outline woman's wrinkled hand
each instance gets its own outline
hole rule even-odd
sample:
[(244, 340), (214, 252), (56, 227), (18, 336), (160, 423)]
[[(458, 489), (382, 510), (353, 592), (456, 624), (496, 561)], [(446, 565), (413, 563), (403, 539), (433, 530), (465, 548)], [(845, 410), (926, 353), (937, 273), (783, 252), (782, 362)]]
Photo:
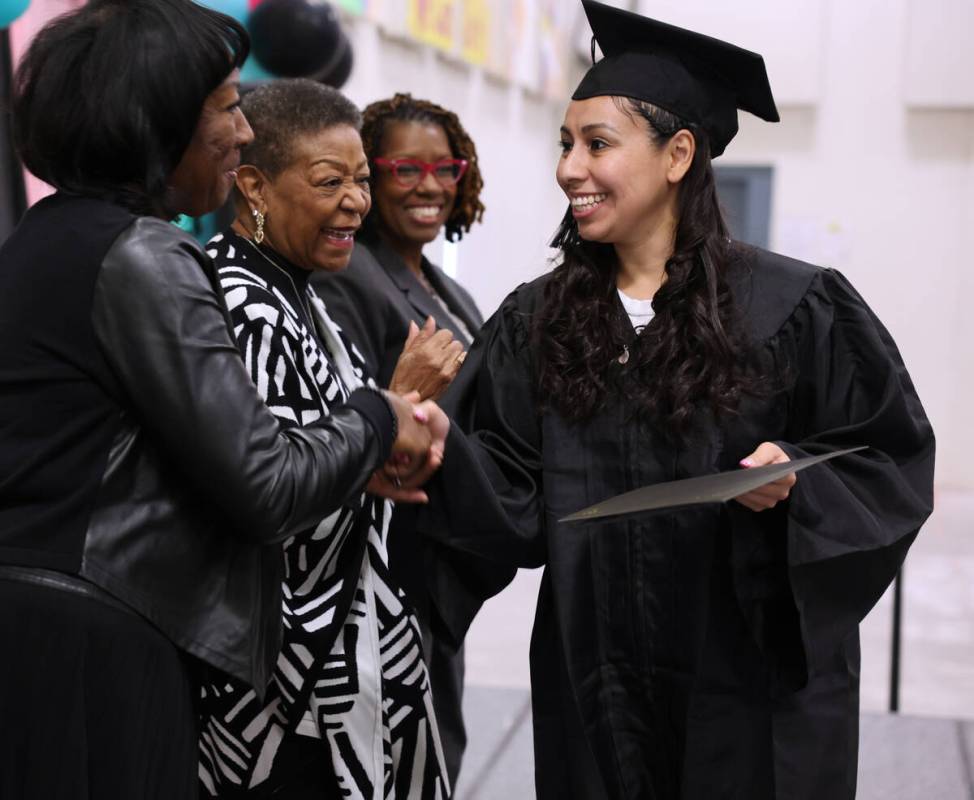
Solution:
[(432, 440), (424, 413), (419, 412), (419, 407), (415, 404), (420, 401), (418, 394), (414, 392), (406, 395), (400, 395), (390, 391), (383, 392), (395, 415), (397, 423), (397, 436), (392, 447), (392, 455), (410, 463), (425, 459), (429, 452)]
[[(791, 489), (797, 481), (795, 473), (790, 473), (784, 477), (735, 498), (734, 499), (749, 509), (758, 512), (772, 508), (789, 497)], [(740, 465), (746, 468), (789, 462), (790, 458), (779, 446), (771, 442), (763, 442), (753, 453), (741, 460)]]
[[(442, 464), (446, 438), (449, 432), (450, 422), (446, 414), (432, 401), (425, 401), (417, 405), (419, 398), (418, 393), (414, 392), (402, 397), (386, 393), (397, 414), (399, 425), (399, 434), (391, 455), (385, 465), (374, 473), (366, 488), (370, 493), (399, 502), (412, 503), (428, 503), (428, 497), (421, 488)], [(423, 427), (428, 443), (425, 450), (420, 453), (414, 447), (398, 446), (406, 428), (408, 440), (413, 441), (412, 428), (417, 425)], [(408, 420), (402, 414), (408, 404)]]
[(434, 319), (429, 316), (421, 329), (411, 320), (403, 350), (390, 381), (390, 391), (400, 394), (416, 391), (422, 400), (439, 398), (455, 377), (465, 357), (463, 345), (454, 339), (452, 332), (446, 329), (437, 330)]

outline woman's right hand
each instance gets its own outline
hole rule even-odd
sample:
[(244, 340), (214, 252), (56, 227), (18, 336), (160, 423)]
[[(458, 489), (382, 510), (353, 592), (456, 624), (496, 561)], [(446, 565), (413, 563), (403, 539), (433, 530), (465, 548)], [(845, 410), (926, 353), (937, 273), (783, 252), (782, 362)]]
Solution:
[(449, 429), (449, 419), (431, 400), (416, 406), (419, 401), (418, 393), (413, 392), (403, 397), (391, 392), (383, 392), (397, 416), (398, 434), (389, 459), (384, 466), (375, 472), (366, 487), (368, 492), (397, 502), (424, 503), (428, 501), (426, 493), (420, 488), (441, 465), (446, 435)]
[(405, 465), (422, 463), (427, 459), (432, 441), (432, 437), (423, 414), (418, 412), (416, 404), (420, 400), (416, 392), (404, 396), (391, 391), (383, 392), (396, 416), (397, 422), (397, 436), (392, 448), (391, 460)]
[(428, 479), (428, 475), (419, 482), (413, 479), (417, 473), (428, 470), (430, 476), (437, 470), (443, 458), (432, 451), (433, 438), (428, 425), (428, 415), (420, 406), (414, 405), (420, 401), (416, 391), (404, 396), (391, 392), (382, 392), (396, 416), (397, 435), (388, 461), (380, 468), (375, 471), (365, 488), (367, 492), (400, 503), (425, 503), (428, 499), (425, 492), (418, 488)]

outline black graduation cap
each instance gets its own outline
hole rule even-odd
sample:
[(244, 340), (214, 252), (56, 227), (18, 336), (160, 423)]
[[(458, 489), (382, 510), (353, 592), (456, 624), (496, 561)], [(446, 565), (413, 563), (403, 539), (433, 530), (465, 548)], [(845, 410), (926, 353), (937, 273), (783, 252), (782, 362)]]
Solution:
[(771, 91), (763, 59), (760, 55), (713, 38), (591, 0), (582, 0), (591, 28), (604, 56), (590, 68), (571, 97), (576, 100), (600, 96), (623, 96), (651, 103), (705, 129), (710, 137), (712, 157), (719, 156), (738, 131), (737, 108), (743, 109), (767, 121), (778, 122), (779, 117)]

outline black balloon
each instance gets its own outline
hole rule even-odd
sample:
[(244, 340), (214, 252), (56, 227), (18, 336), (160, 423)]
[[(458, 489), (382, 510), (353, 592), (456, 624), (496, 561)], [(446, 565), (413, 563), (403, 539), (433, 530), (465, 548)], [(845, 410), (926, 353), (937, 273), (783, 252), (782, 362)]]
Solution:
[(330, 60), (313, 78), (336, 89), (341, 88), (348, 79), (352, 71), (354, 62), (352, 45), (343, 33), (339, 46)]
[(344, 48), (351, 52), (351, 48), (341, 29), (337, 14), (328, 3), (312, 3), (307, 0), (264, 0), (250, 15), (247, 24), (251, 37), (252, 53), (263, 67), (273, 74), (284, 77), (304, 77), (318, 74), (334, 63), (340, 49)]

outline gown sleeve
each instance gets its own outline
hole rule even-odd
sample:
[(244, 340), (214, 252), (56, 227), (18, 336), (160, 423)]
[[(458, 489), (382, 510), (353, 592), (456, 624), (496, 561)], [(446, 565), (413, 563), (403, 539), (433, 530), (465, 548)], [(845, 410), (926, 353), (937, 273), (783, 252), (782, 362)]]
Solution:
[(430, 487), (430, 504), (422, 510), (420, 527), (423, 533), (449, 546), (510, 566), (531, 567), (543, 565), (546, 556), (540, 427), (528, 334), (529, 298), (525, 286), (511, 294), (479, 333), (469, 352), (462, 369), (444, 399), (444, 407), (453, 418), (442, 467)]
[[(780, 537), (782, 522), (786, 532), (785, 555), (787, 576), (798, 617), (800, 643), (807, 675), (825, 665), (885, 591), (896, 574), (918, 530), (932, 510), (935, 437), (897, 349), (887, 330), (840, 273), (824, 269), (792, 316), (768, 346), (775, 362), (791, 374), (786, 442), (777, 442), (792, 459), (865, 444), (869, 449), (802, 471), (783, 510), (755, 514), (732, 502), (730, 512), (733, 525), (735, 584), (746, 615), (753, 618), (761, 613), (754, 608), (755, 562), (744, 555), (771, 523)], [(764, 642), (773, 651), (782, 642)], [(775, 612), (765, 609), (767, 619)]]

